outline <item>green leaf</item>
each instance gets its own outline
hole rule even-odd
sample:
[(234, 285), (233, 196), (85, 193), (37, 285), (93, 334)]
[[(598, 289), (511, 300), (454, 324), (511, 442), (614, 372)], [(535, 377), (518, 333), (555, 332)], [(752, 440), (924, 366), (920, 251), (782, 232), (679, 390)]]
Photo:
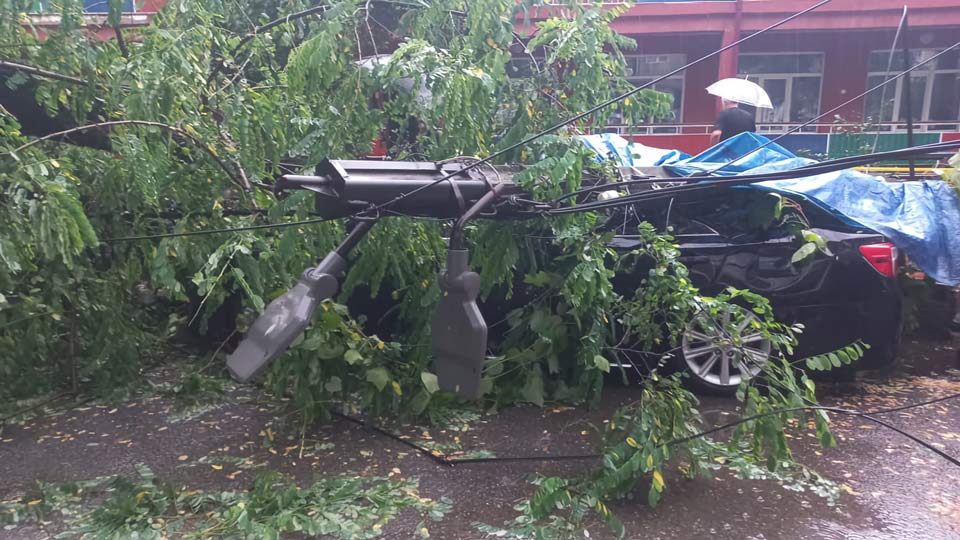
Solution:
[(833, 366), (830, 358), (828, 354), (819, 355), (821, 368), (823, 371), (831, 370)]
[(416, 415), (420, 415), (428, 406), (432, 398), (431, 393), (424, 390), (421, 390), (412, 398), (409, 405), (412, 412)]
[(812, 243), (807, 243), (802, 246), (795, 252), (791, 258), (791, 263), (796, 264), (801, 262), (813, 256), (817, 249), (816, 244)]
[(650, 507), (656, 507), (661, 497), (661, 491), (656, 489), (652, 483), (648, 492), (648, 497), (647, 502)]
[(606, 358), (601, 355), (595, 355), (593, 361), (596, 368), (605, 373), (610, 373), (610, 363)]
[(546, 285), (550, 282), (550, 275), (543, 271), (540, 271), (535, 273), (526, 275), (523, 280), (524, 283), (532, 285), (536, 287), (542, 287)]
[(353, 365), (363, 360), (362, 354), (355, 349), (348, 349), (343, 356), (345, 362), (350, 365)]
[(827, 355), (833, 367), (839, 367), (843, 364), (842, 363), (839, 357), (834, 353), (832, 352)]
[(526, 401), (542, 407), (544, 400), (544, 389), (542, 377), (538, 369), (531, 374), (521, 391), (522, 398)]
[(423, 371), (420, 376), (426, 390), (430, 395), (436, 392), (440, 389), (439, 387), (437, 375), (429, 372)]
[(378, 391), (382, 391), (391, 381), (391, 375), (384, 367), (377, 367), (367, 370), (366, 375), (366, 380), (374, 385)]
[(342, 382), (340, 378), (336, 376), (332, 376), (331, 378), (324, 383), (324, 388), (329, 392), (334, 393), (342, 391)]

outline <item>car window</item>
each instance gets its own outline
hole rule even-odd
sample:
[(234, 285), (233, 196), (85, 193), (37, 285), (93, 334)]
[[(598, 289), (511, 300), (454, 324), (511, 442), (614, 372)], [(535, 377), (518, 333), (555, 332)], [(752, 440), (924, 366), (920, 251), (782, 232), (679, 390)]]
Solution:
[(699, 219), (691, 217), (681, 205), (677, 205), (674, 209), (673, 207), (667, 219), (667, 225), (672, 228), (672, 234), (676, 236), (718, 236), (721, 234), (715, 229)]
[[(824, 227), (837, 228), (839, 223), (836, 218), (800, 197), (779, 197), (766, 190), (745, 188), (723, 188), (715, 190), (691, 192), (674, 197), (648, 201), (624, 208), (612, 214), (606, 226), (620, 235), (630, 236), (636, 234), (636, 225), (643, 221), (649, 222), (660, 232), (668, 232), (674, 236), (696, 237), (702, 241), (712, 236), (738, 242), (753, 242), (792, 237), (800, 229), (812, 227)], [(781, 206), (781, 217), (778, 221), (773, 217), (779, 199)]]

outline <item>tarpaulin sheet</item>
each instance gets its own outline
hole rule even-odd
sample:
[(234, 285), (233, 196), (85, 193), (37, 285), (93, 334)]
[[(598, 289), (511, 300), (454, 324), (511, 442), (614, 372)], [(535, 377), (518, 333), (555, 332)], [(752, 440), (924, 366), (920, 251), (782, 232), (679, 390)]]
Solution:
[(629, 167), (653, 167), (675, 162), (689, 158), (689, 155), (679, 151), (650, 147), (635, 142), (631, 142), (616, 134), (606, 133), (602, 134), (581, 136), (579, 138), (584, 145), (595, 152), (597, 161), (608, 159), (617, 159), (620, 166)]
[[(883, 234), (900, 249), (924, 272), (938, 282), (953, 286), (960, 285), (960, 197), (947, 183), (936, 181), (893, 182), (852, 170), (842, 171), (795, 179), (760, 183), (758, 186), (780, 192), (801, 194), (855, 223)], [(665, 165), (666, 169), (682, 176), (712, 170), (749, 152), (768, 142), (768, 138), (752, 133), (742, 133), (688, 159)], [(723, 175), (755, 174), (788, 170), (815, 162), (809, 159), (800, 158), (774, 143), (732, 164), (719, 173)]]

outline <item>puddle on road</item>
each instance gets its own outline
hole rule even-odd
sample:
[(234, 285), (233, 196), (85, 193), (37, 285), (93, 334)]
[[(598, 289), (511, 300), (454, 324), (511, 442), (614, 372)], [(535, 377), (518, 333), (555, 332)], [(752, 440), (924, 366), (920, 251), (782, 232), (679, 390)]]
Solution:
[(904, 341), (899, 355), (903, 360), (903, 371), (916, 375), (936, 375), (960, 371), (960, 337), (951, 340), (947, 340), (932, 342), (922, 342), (914, 340)]

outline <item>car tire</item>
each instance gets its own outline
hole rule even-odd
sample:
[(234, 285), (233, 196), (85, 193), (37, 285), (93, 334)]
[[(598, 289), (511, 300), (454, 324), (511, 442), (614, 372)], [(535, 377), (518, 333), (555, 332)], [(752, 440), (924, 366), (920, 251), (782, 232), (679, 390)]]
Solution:
[[(698, 389), (717, 394), (730, 395), (735, 393), (741, 381), (759, 376), (762, 372), (762, 365), (769, 360), (773, 345), (758, 331), (751, 332), (752, 324), (757, 318), (751, 311), (732, 305), (712, 321), (702, 314), (690, 321), (683, 335), (680, 348), (674, 362), (677, 368), (686, 371), (690, 384)], [(736, 320), (734, 335), (729, 335), (720, 328), (721, 324), (725, 325)]]

